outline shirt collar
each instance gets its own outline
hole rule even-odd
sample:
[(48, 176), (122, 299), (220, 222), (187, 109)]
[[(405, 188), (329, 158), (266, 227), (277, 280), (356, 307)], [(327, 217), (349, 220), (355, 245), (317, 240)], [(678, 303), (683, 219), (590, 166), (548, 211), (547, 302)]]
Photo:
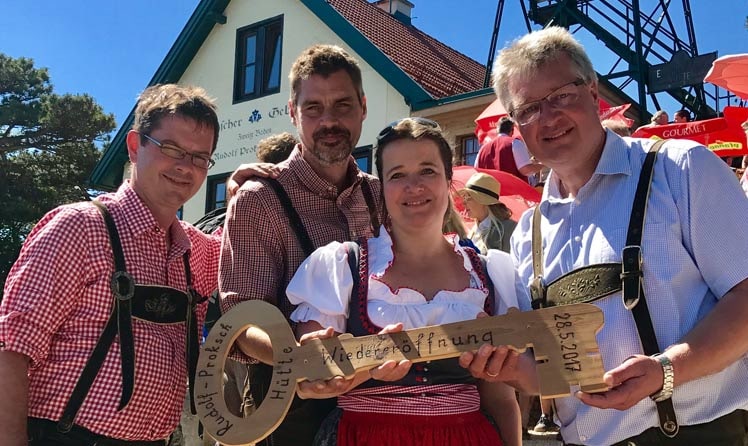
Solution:
[[(125, 217), (122, 220), (126, 221), (128, 229), (133, 237), (140, 237), (147, 234), (161, 231), (157, 221), (149, 209), (137, 194), (132, 187), (129, 179), (124, 181), (115, 194), (114, 198), (120, 210)], [(189, 250), (191, 245), (188, 237), (178, 219), (175, 218), (168, 230), (170, 231), (171, 244), (179, 250), (183, 252)]]
[(595, 170), (594, 175), (607, 175), (620, 174), (631, 175), (632, 173), (629, 156), (630, 150), (624, 139), (609, 129), (606, 129), (606, 137), (602, 155)]
[[(312, 192), (318, 195), (331, 198), (337, 198), (341, 193), (335, 185), (320, 177), (302, 156), (300, 145), (297, 144), (288, 159), (288, 166), (292, 172), (296, 175), (302, 185)], [(353, 157), (349, 155), (347, 176), (349, 187), (357, 185), (362, 181), (364, 174), (360, 170)]]
[[(630, 161), (630, 150), (625, 140), (611, 130), (606, 129), (605, 141), (602, 154), (593, 174), (593, 177), (599, 175), (613, 175), (618, 174), (631, 175), (632, 171)], [(567, 198), (561, 197), (559, 190), (558, 177), (551, 171), (542, 194), (542, 201), (563, 201)]]

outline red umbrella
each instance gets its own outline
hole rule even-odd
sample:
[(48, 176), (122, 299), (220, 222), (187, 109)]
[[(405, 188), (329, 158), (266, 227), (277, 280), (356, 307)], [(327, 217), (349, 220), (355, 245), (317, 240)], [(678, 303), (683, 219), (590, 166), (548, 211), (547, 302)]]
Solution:
[[(503, 203), (512, 211), (513, 215), (512, 219), (517, 220), (523, 212), (539, 203), (541, 198), (541, 194), (526, 182), (508, 173), (496, 170), (475, 168), (470, 166), (455, 166), (453, 169), (453, 189), (458, 190), (464, 188), (467, 182), (472, 175), (477, 172), (481, 172), (489, 174), (498, 180), (501, 185), (500, 196), (499, 201)], [(458, 211), (462, 212), (464, 208), (462, 201), (458, 194), (453, 194), (456, 207)]]
[(492, 129), (495, 128), (498, 121), (501, 117), (507, 115), (508, 113), (498, 99), (495, 99), (475, 120), (477, 126), (476, 131), (479, 129), (487, 132)]
[(634, 132), (633, 137), (661, 139), (687, 139), (703, 144), (720, 157), (741, 155), (748, 154), (748, 144), (745, 133), (737, 122), (722, 118), (718, 118), (684, 123), (641, 127)]
[(744, 100), (748, 98), (748, 54), (740, 54), (736, 55), (730, 55), (721, 57), (717, 59), (712, 63), (712, 67), (703, 80), (708, 82), (723, 88), (735, 94)]
[[(499, 119), (508, 114), (498, 99), (496, 99), (475, 119), (476, 125), (474, 132), (478, 139), (479, 145), (483, 145), (489, 142), (496, 137), (496, 129)], [(521, 138), (518, 127), (515, 125), (513, 133), (511, 136), (515, 138)]]
[(630, 108), (631, 104), (629, 103), (623, 104), (615, 107), (609, 106), (607, 108), (603, 108), (601, 99), (601, 107), (599, 113), (600, 121), (609, 120), (617, 120), (625, 122), (628, 127), (631, 127), (633, 124), (633, 120), (629, 118), (625, 117), (624, 113)]

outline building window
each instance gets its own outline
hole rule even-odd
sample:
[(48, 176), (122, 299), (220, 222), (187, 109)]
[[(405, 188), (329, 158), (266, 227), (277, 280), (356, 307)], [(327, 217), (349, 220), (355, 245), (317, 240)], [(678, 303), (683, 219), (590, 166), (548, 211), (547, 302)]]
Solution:
[(226, 185), (226, 181), (229, 177), (229, 173), (222, 174), (208, 177), (207, 182), (207, 195), (205, 213), (207, 213), (215, 209), (227, 206)]
[(282, 15), (237, 30), (234, 89), (234, 103), (241, 102), (280, 92), (283, 19)]
[(465, 165), (474, 166), (480, 147), (477, 137), (473, 135), (467, 135), (459, 138), (460, 144), (460, 155), (459, 159), (461, 165)]
[(372, 172), (372, 145), (357, 148), (353, 151), (353, 155), (358, 166), (361, 171), (371, 174)]

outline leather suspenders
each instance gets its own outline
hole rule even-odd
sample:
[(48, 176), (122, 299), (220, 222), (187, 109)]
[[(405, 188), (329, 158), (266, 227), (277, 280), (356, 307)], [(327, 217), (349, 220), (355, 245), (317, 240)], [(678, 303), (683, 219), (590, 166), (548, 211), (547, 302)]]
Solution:
[[(121, 361), (122, 390), (118, 410), (122, 410), (129, 403), (134, 390), (135, 368), (135, 355), (132, 317), (159, 324), (185, 323), (187, 335), (185, 352), (191, 396), (194, 391), (194, 383), (198, 356), (199, 344), (195, 307), (204, 300), (193, 288), (189, 260), (189, 250), (183, 256), (187, 292), (164, 286), (136, 284), (133, 278), (126, 270), (126, 264), (121, 242), (114, 220), (105, 205), (96, 199), (93, 203), (102, 214), (109, 237), (113, 255), (115, 271), (112, 275), (110, 284), (114, 299), (112, 311), (95, 347), (88, 359), (65, 407), (57, 426), (58, 431), (65, 433), (70, 431), (77, 415), (103, 363), (114, 340), (118, 335)], [(194, 402), (190, 409), (195, 413)]]
[[(316, 248), (315, 247), (298, 213), (295, 209), (291, 200), (284, 188), (276, 179), (269, 178), (262, 179), (270, 186), (279, 200), (284, 210), (296, 237), (306, 257), (310, 256)], [(372, 230), (375, 234), (378, 232), (380, 224), (373, 192), (368, 181), (365, 179), (361, 181), (361, 190), (369, 211)], [(283, 292), (285, 296), (285, 290)]]
[[(646, 210), (657, 153), (666, 140), (659, 140), (651, 146), (643, 164), (632, 207), (626, 242), (622, 255), (622, 263), (606, 263), (587, 266), (567, 273), (546, 285), (543, 280), (543, 268), (542, 241), (540, 227), (541, 217), (540, 206), (536, 206), (533, 217), (532, 252), (533, 262), (533, 278), (530, 287), (533, 308), (593, 301), (622, 290), (623, 306), (632, 312), (638, 331), (644, 354), (650, 356), (660, 352), (644, 293), (641, 245)], [(679, 428), (671, 398), (657, 403), (659, 426), (664, 435), (671, 438), (677, 435)]]

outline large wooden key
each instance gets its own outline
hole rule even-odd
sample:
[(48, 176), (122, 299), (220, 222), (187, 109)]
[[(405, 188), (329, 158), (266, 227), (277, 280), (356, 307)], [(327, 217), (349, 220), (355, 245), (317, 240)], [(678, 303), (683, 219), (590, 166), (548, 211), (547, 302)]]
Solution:
[[(371, 369), (389, 360), (408, 359), (415, 363), (459, 356), (462, 352), (475, 350), (483, 344), (506, 345), (520, 351), (533, 346), (542, 396), (548, 398), (570, 395), (570, 386), (577, 385), (586, 393), (608, 390), (603, 381), (604, 370), (595, 337), (603, 324), (603, 312), (592, 304), (575, 304), (522, 312), (512, 309), (505, 315), (409, 330), (397, 333), (356, 337), (346, 334), (323, 340), (313, 340), (300, 347), (285, 318), (276, 307), (261, 301), (247, 301), (236, 306), (217, 321), (204, 344), (199, 358), (195, 392), (197, 412), (207, 432), (226, 446), (242, 445), (259, 441), (276, 429), (287, 413), (295, 393), (297, 381), (324, 379), (340, 376), (351, 377), (358, 371)], [(236, 338), (251, 326), (261, 328), (269, 335), (273, 345), (273, 374), (266, 398), (255, 412), (247, 418), (239, 418), (228, 411), (223, 396), (223, 367), (230, 348)]]

